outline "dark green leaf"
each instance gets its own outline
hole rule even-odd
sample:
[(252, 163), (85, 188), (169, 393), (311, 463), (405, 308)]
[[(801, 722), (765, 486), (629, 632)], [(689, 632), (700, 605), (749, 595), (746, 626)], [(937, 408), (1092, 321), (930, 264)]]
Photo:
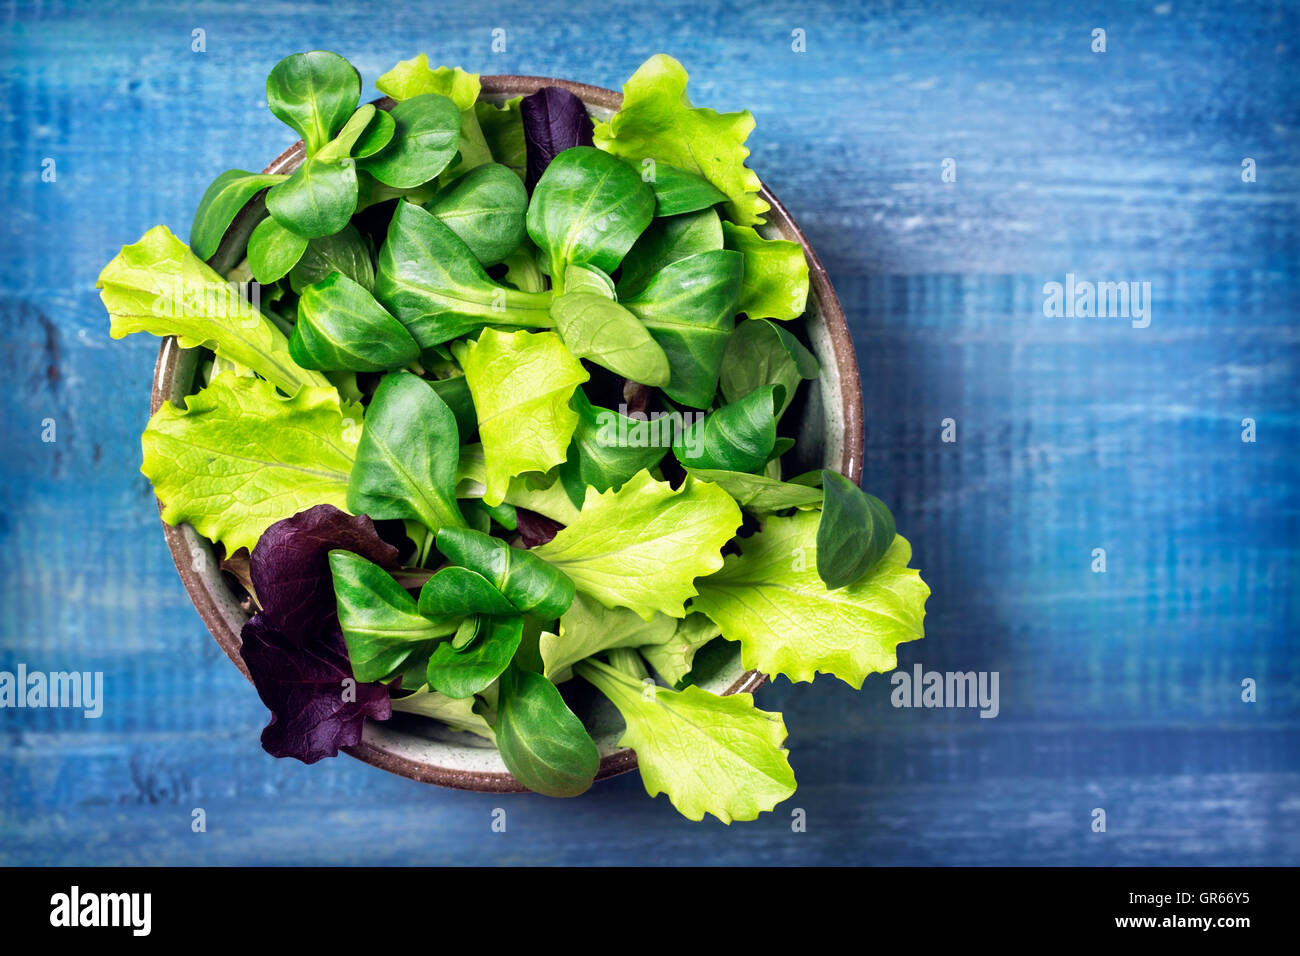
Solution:
[(784, 388), (779, 385), (769, 385), (755, 390), (743, 399), (722, 407), (685, 429), (674, 444), (674, 453), (684, 467), (739, 472), (756, 472), (764, 466), (776, 443), (776, 423), (775, 410), (784, 400)]
[(633, 297), (644, 288), (651, 278), (670, 264), (698, 253), (724, 249), (724, 237), (719, 216), (713, 209), (707, 209), (699, 212), (655, 219), (641, 235), (623, 260), (617, 290), (620, 301)]
[[(658, 444), (658, 430), (653, 434), (649, 423), (630, 418), (608, 409), (593, 406), (580, 387), (574, 393), (570, 406), (579, 413), (579, 422), (569, 449), (566, 462), (559, 467), (559, 475), (567, 494), (576, 507), (581, 508), (589, 485), (600, 492), (619, 487), (640, 470), (653, 468), (667, 452), (667, 444)], [(665, 437), (671, 441), (671, 432)]]
[(393, 372), (383, 377), (368, 407), (347, 494), (348, 509), (357, 514), (366, 514), (375, 519), (412, 519), (420, 522), (433, 533), (447, 526), (463, 527), (465, 521), (456, 503), (455, 488), (459, 449), (456, 421), (452, 412), (427, 383), (408, 372)]
[(594, 742), (582, 723), (569, 709), (555, 685), (538, 673), (510, 667), (502, 674), (495, 729), (501, 757), (513, 775), (530, 790), (554, 797), (576, 796), (590, 788), (600, 764), (599, 754)]
[(828, 588), (835, 589), (855, 582), (871, 571), (893, 544), (896, 534), (894, 518), (888, 508), (879, 499), (864, 492), (855, 484), (837, 472), (824, 470), (822, 474), (824, 494), (823, 506), (817, 532), (817, 572)]
[(268, 285), (277, 281), (289, 272), (301, 258), (310, 241), (286, 229), (273, 218), (268, 217), (258, 224), (249, 237), (247, 254), (250, 271), (259, 284)]
[(280, 224), (306, 238), (316, 238), (338, 232), (348, 225), (357, 204), (357, 181), (354, 163), (350, 160), (335, 163), (313, 159), (305, 160), (288, 180), (271, 188), (266, 197), (268, 211)]
[(488, 617), (480, 620), (477, 633), (464, 647), (457, 649), (449, 641), (438, 645), (430, 658), (426, 672), (427, 681), (432, 688), (450, 697), (459, 699), (469, 697), (484, 690), (496, 680), (508, 666), (522, 639), (523, 618), (517, 615), (510, 617)]
[(820, 369), (816, 357), (793, 336), (779, 325), (766, 319), (750, 319), (740, 323), (729, 340), (722, 365), (719, 384), (724, 401), (733, 402), (763, 385), (778, 384), (785, 388), (785, 402), (777, 411), (778, 418), (785, 411), (802, 381), (816, 378)]
[(655, 179), (651, 184), (655, 198), (655, 217), (667, 217), (709, 208), (717, 203), (726, 201), (728, 197), (704, 178), (667, 164), (657, 163), (655, 167)]
[(575, 357), (588, 360), (632, 381), (656, 387), (667, 385), (670, 379), (670, 368), (665, 352), (638, 318), (618, 303), (599, 294), (584, 292), (567, 292), (554, 300), (550, 309), (556, 328), (568, 349)]
[(526, 236), (525, 219), (528, 203), (528, 196), (520, 179), (502, 164), (488, 163), (477, 167), (455, 180), (446, 188), (440, 191), (426, 207), (467, 245), (482, 265), (487, 266), (500, 262), (521, 245)]
[(290, 338), (290, 354), (301, 367), (318, 370), (376, 372), (401, 368), (416, 360), (420, 354), (420, 348), (401, 323), (388, 313), (363, 286), (338, 272), (333, 272), (328, 277), (303, 289), (298, 304), (298, 319)]
[(396, 128), (391, 140), (383, 149), (358, 161), (361, 167), (385, 185), (398, 188), (412, 188), (432, 180), (445, 169), (457, 153), (460, 140), (461, 115), (452, 99), (435, 93), (426, 93), (404, 100), (394, 106), (390, 112)]
[(691, 468), (688, 473), (701, 480), (716, 483), (744, 508), (756, 513), (767, 513), (793, 507), (810, 507), (822, 502), (822, 489), (804, 484), (784, 481), (762, 475), (715, 469)]
[(477, 572), (501, 592), (519, 612), (529, 612), (542, 621), (557, 619), (572, 603), (575, 590), (573, 582), (562, 572), (531, 552), (510, 546), (500, 539), (466, 528), (444, 527), (438, 533), (435, 546), (450, 562)]
[(369, 118), (365, 127), (351, 148), (351, 156), (355, 159), (362, 159), (370, 156), (382, 149), (390, 142), (395, 134), (396, 126), (394, 119), (388, 111), (377, 108)]
[(457, 375), (446, 379), (426, 379), (427, 383), (449, 407), (455, 417), (461, 445), (471, 444), (477, 431), (477, 419), (472, 397), (467, 381), (463, 375)]
[(190, 231), (189, 246), (200, 259), (209, 260), (216, 252), (226, 231), (240, 210), (262, 190), (288, 179), (287, 175), (259, 174), (236, 169), (225, 171), (211, 183), (201, 199)]
[(311, 157), (331, 140), (357, 108), (361, 87), (359, 73), (342, 57), (327, 50), (290, 55), (277, 63), (268, 77), (266, 87), (266, 101), (272, 113), (296, 131), (303, 140), (307, 157)]
[(301, 292), (302, 288), (326, 278), (331, 272), (339, 272), (373, 292), (375, 279), (374, 268), (369, 243), (351, 223), (334, 234), (311, 239), (302, 257), (289, 274), (290, 286), (294, 292)]
[(739, 253), (727, 250), (716, 250), (696, 254), (671, 263), (655, 275), (643, 289), (622, 303), (644, 322), (667, 355), (671, 371), (670, 380), (664, 391), (672, 400), (697, 408), (707, 408), (713, 399), (728, 338), (733, 328), (743, 269), (743, 259)]
[(403, 200), (397, 206), (380, 254), (375, 287), (376, 298), (405, 325), (424, 349), (452, 340), (489, 324), (511, 327), (549, 328), (553, 325), (549, 314), (550, 292), (525, 293), (499, 284), (490, 279), (470, 249), (429, 211)]
[(415, 600), (388, 572), (359, 555), (342, 549), (329, 552), (339, 619), (356, 681), (364, 683), (386, 680), (399, 671), (412, 655), (426, 649), (430, 643), (455, 632), (459, 621), (432, 620), (419, 614)]
[(418, 601), (419, 613), (431, 618), (440, 618), (480, 614), (506, 616), (517, 614), (517, 610), (494, 585), (477, 572), (458, 566), (448, 566), (435, 573), (422, 587)]
[(611, 274), (654, 216), (654, 193), (632, 168), (615, 157), (592, 147), (575, 147), (562, 151), (549, 165), (535, 187), (527, 213), (528, 234), (548, 258), (553, 279), (561, 287), (564, 268), (570, 264), (592, 264)]

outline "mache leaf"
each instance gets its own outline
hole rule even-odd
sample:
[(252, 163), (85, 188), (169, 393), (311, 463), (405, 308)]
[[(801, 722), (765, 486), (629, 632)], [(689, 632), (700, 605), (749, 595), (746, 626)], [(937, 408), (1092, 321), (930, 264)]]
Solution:
[(841, 474), (827, 469), (822, 472), (824, 499), (817, 535), (817, 572), (828, 588), (835, 590), (861, 578), (873, 568), (893, 545), (896, 534), (895, 521), (888, 507), (877, 498), (864, 492), (860, 487)]
[(401, 323), (384, 309), (364, 287), (338, 272), (333, 272), (324, 279), (303, 289), (298, 304), (298, 319), (290, 337), (290, 353), (297, 363), (305, 368), (335, 371), (380, 372), (404, 367), (420, 357), (420, 347)]
[[(532, 551), (512, 547), (501, 539), (472, 529), (446, 527), (439, 531), (436, 540), (437, 549), (453, 564), (476, 572), (512, 604), (514, 613), (530, 613), (542, 622), (552, 620), (565, 613), (574, 598), (574, 584), (563, 572), (540, 558)], [(428, 607), (436, 606), (432, 598), (426, 600), (422, 594), (422, 599)]]
[(504, 672), (500, 683), (495, 730), (499, 750), (507, 767), (520, 782), (533, 791), (555, 797), (575, 796), (589, 789), (601, 764), (597, 748), (581, 721), (571, 712), (553, 683), (538, 674), (514, 665)]

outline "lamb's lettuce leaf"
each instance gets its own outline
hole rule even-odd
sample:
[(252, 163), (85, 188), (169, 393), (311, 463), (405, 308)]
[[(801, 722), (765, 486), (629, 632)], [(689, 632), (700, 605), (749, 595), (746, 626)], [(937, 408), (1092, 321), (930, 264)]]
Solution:
[(500, 262), (520, 246), (526, 236), (525, 219), (528, 202), (527, 193), (517, 177), (505, 166), (495, 163), (484, 163), (442, 189), (425, 207), (463, 241), (483, 266), (489, 266)]
[(755, 126), (751, 112), (719, 113), (708, 108), (693, 108), (687, 95), (688, 75), (679, 61), (659, 53), (643, 63), (623, 87), (624, 98), (621, 109), (607, 122), (597, 123), (594, 135), (595, 145), (638, 166), (646, 157), (702, 176), (727, 196), (727, 217), (742, 225), (761, 223), (769, 205), (758, 194), (761, 184), (756, 174), (743, 164), (750, 153), (743, 143)]
[(557, 295), (562, 293), (564, 272), (568, 265), (593, 265), (609, 274), (615, 270), (642, 231), (650, 224), (654, 214), (654, 193), (632, 167), (596, 148), (580, 146), (565, 150), (552, 161), (534, 188), (527, 215), (527, 231), (546, 258)]
[(423, 53), (410, 60), (400, 62), (392, 69), (377, 80), (377, 88), (399, 102), (432, 93), (444, 96), (452, 100), (461, 115), (458, 153), (461, 160), (442, 175), (444, 184), (493, 158), (476, 113), (476, 105), (481, 89), (480, 75), (466, 72), (456, 67), (429, 68), (427, 56)]
[(596, 746), (582, 723), (569, 709), (554, 684), (541, 675), (515, 665), (504, 671), (500, 681), (496, 720), (494, 727), (501, 756), (512, 774), (529, 789), (553, 797), (575, 796), (589, 789), (599, 768), (600, 758)]
[(698, 253), (671, 263), (653, 276), (642, 289), (621, 303), (642, 320), (668, 357), (671, 377), (663, 390), (672, 400), (697, 408), (707, 408), (713, 400), (728, 339), (733, 329), (742, 276), (743, 264), (740, 254), (729, 250), (717, 250)]
[(787, 750), (782, 747), (788, 733), (781, 714), (756, 709), (751, 693), (718, 696), (691, 685), (680, 692), (637, 680), (593, 658), (576, 666), (576, 672), (594, 685), (614, 703), (627, 724), (619, 744), (635, 750), (643, 782), (651, 797), (665, 791), (678, 811), (695, 822), (710, 812), (723, 822), (752, 820), (793, 794), (796, 785)]
[(493, 282), (468, 246), (433, 214), (410, 202), (399, 200), (380, 254), (374, 291), (377, 299), (405, 325), (422, 347), (426, 349), (457, 338), (486, 325), (549, 328), (554, 324), (549, 313), (551, 292), (524, 292)]
[(615, 411), (592, 405), (583, 389), (575, 390), (571, 404), (580, 417), (567, 458), (559, 468), (559, 478), (575, 507), (581, 507), (585, 499), (587, 487), (592, 487), (601, 492), (620, 486), (639, 471), (652, 468), (662, 459), (668, 448), (652, 439), (648, 423), (622, 415)]
[(387, 374), (379, 384), (368, 408), (347, 493), (348, 509), (379, 519), (417, 520), (432, 533), (446, 526), (463, 527), (465, 522), (457, 504), (455, 493), (459, 450), (457, 422), (449, 407), (425, 381), (403, 370)]
[(281, 398), (270, 383), (251, 377), (221, 374), (204, 390), (188, 397), (184, 410), (166, 402), (152, 417), (142, 437), (144, 456), (141, 471), (152, 481), (166, 523), (190, 522), (201, 535), (224, 544), (228, 553), (255, 546), (262, 532), (274, 523), (319, 503), (347, 508), (347, 486), (356, 453), (359, 412), (349, 407), (350, 424), (346, 424), (336, 389), (303, 387), (290, 399)]
[(435, 573), (421, 588), (418, 603), (419, 612), (427, 617), (436, 618), (484, 614), (489, 615), (512, 615), (520, 612), (486, 577), (465, 567), (447, 566)]
[(667, 217), (706, 209), (720, 202), (726, 201), (727, 196), (703, 177), (664, 163), (657, 163), (654, 169), (654, 177), (651, 183), (655, 196), (657, 217)]
[(783, 674), (792, 681), (812, 681), (817, 672), (831, 674), (859, 689), (868, 673), (891, 671), (896, 665), (896, 645), (923, 637), (924, 604), (930, 592), (917, 570), (908, 568), (912, 550), (906, 540), (898, 536), (877, 566), (865, 576), (837, 590), (829, 590), (817, 573), (817, 528), (821, 515), (815, 512), (801, 512), (789, 517), (768, 517), (759, 533), (741, 542), (742, 554), (729, 556), (721, 572), (697, 582), (699, 595), (691, 605), (719, 625), (725, 638), (741, 643), (743, 666), (771, 675)]
[(484, 500), (490, 507), (504, 502), (511, 478), (527, 472), (545, 472), (565, 460), (567, 448), (579, 421), (569, 403), (576, 387), (590, 376), (565, 347), (560, 337), (552, 332), (524, 332), (504, 333), (488, 328), (475, 341), (457, 349), (477, 413), (486, 466)]
[(334, 584), (339, 621), (356, 678), (360, 681), (385, 681), (397, 674), (412, 656), (426, 650), (432, 642), (454, 633), (459, 623), (456, 619), (433, 620), (420, 614), (414, 598), (385, 570), (357, 554), (344, 550), (332, 550), (328, 556)]
[(358, 166), (384, 185), (399, 189), (410, 189), (430, 181), (446, 169), (457, 154), (460, 141), (462, 113), (451, 99), (437, 93), (426, 93), (399, 102), (389, 111), (395, 125), (394, 136), (384, 148), (358, 162)]
[(862, 491), (859, 486), (837, 472), (824, 469), (822, 476), (825, 496), (817, 533), (817, 572), (828, 588), (835, 590), (861, 578), (873, 568), (893, 545), (896, 535), (895, 521), (888, 507), (877, 498)]
[(722, 568), (721, 549), (734, 534), (743, 520), (738, 505), (720, 487), (688, 478), (676, 490), (642, 470), (616, 491), (599, 492), (590, 488), (580, 514), (550, 541), (531, 552), (560, 568), (584, 592), (598, 599), (606, 607), (628, 607), (647, 621), (657, 612), (679, 618), (685, 615), (684, 602), (696, 593), (693, 580)]
[(524, 619), (517, 615), (509, 617), (479, 617), (471, 622), (475, 629), (472, 639), (458, 648), (456, 640), (440, 643), (434, 649), (426, 668), (426, 676), (430, 687), (452, 698), (465, 699), (483, 691), (500, 677), (516, 653), (522, 639)]
[(317, 50), (288, 56), (277, 63), (268, 76), (266, 84), (266, 102), (271, 112), (297, 132), (303, 141), (306, 155), (310, 158), (333, 139), (356, 110), (360, 98), (361, 84), (359, 73), (346, 59), (330, 51)]
[(333, 272), (325, 278), (304, 288), (298, 303), (298, 319), (290, 336), (290, 354), (304, 368), (338, 371), (379, 372), (404, 367), (419, 358), (421, 350), (418, 344), (402, 324), (383, 308), (363, 286), (339, 272)]
[(369, 291), (373, 291), (375, 283), (375, 274), (370, 245), (354, 225), (350, 224), (337, 233), (310, 240), (302, 257), (289, 273), (291, 290), (298, 293), (307, 286), (326, 278), (333, 272), (338, 272), (356, 282)]
[(751, 227), (724, 222), (722, 226), (726, 248), (736, 250), (744, 256), (744, 274), (739, 305), (740, 311), (752, 318), (795, 319), (804, 313), (809, 289), (809, 267), (799, 242), (782, 239), (765, 239)]
[(574, 357), (593, 362), (631, 381), (657, 387), (667, 385), (670, 379), (668, 356), (637, 316), (611, 298), (597, 293), (573, 290), (567, 279), (575, 274), (575, 266), (566, 270), (566, 292), (553, 301), (551, 311), (556, 330)]
[[(446, 527), (439, 531), (436, 540), (437, 549), (453, 564), (478, 573), (509, 602), (516, 613), (531, 613), (540, 621), (553, 620), (567, 611), (574, 597), (574, 584), (565, 574), (530, 551), (512, 547), (501, 539), (472, 529)], [(427, 598), (421, 594), (422, 607), (436, 607), (433, 597)]]
[(207, 188), (196, 211), (189, 237), (189, 245), (200, 259), (208, 260), (216, 253), (223, 237), (236, 216), (258, 193), (289, 178), (287, 174), (262, 174), (232, 168), (220, 174)]
[(641, 235), (623, 260), (617, 290), (619, 301), (634, 297), (659, 272), (670, 264), (698, 253), (724, 249), (721, 221), (715, 210), (707, 209), (702, 211), (655, 219)]
[(756, 389), (738, 401), (725, 405), (691, 425), (674, 441), (674, 453), (684, 467), (739, 472), (756, 472), (763, 468), (776, 446), (776, 410), (784, 402), (784, 388), (780, 385), (767, 385)]
[(161, 224), (149, 230), (136, 244), (125, 246), (100, 274), (96, 285), (111, 318), (110, 334), (114, 339), (142, 331), (160, 336), (175, 335), (183, 348), (207, 347), (226, 360), (254, 371), (292, 396), (302, 386), (320, 389), (332, 387), (320, 372), (304, 370), (291, 359), (287, 336)]
[(778, 419), (789, 405), (801, 383), (818, 377), (820, 365), (810, 351), (783, 327), (765, 319), (749, 319), (738, 324), (728, 342), (721, 369), (719, 384), (723, 399), (729, 403), (738, 401), (764, 385), (781, 385), (786, 397), (777, 412)]
[(301, 259), (309, 244), (309, 240), (287, 229), (272, 217), (267, 217), (257, 225), (249, 236), (247, 248), (248, 265), (253, 277), (263, 285), (269, 285), (284, 277)]

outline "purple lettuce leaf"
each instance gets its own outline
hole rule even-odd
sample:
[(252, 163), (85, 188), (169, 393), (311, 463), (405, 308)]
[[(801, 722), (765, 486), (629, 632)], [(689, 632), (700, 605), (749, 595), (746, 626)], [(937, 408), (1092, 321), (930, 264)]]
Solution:
[(525, 138), (527, 163), (525, 184), (530, 194), (550, 162), (562, 151), (577, 146), (593, 146), (593, 124), (581, 100), (572, 93), (562, 88), (552, 86), (543, 88), (521, 100), (520, 109)]
[(371, 519), (365, 515), (354, 517), (331, 505), (321, 504), (275, 523), (263, 533), (251, 555), (249, 571), (253, 586), (267, 622), (294, 646), (306, 647), (314, 643), (319, 636), (337, 629), (337, 608), (327, 553), (333, 548), (352, 551), (383, 567), (396, 568), (399, 555), (398, 550), (380, 538)]
[(251, 674), (258, 694), (273, 716), (260, 737), (263, 748), (274, 757), (294, 757), (308, 764), (337, 755), (339, 748), (359, 744), (365, 717), (386, 721), (392, 714), (388, 691), (381, 683), (356, 684), (338, 624), (328, 633), (322, 633), (307, 647), (300, 646), (270, 624), (264, 612), (251, 618), (243, 627), (241, 655)]
[(535, 512), (516, 506), (517, 531), (525, 548), (534, 548), (546, 543), (553, 539), (558, 532), (564, 525), (550, 518)]

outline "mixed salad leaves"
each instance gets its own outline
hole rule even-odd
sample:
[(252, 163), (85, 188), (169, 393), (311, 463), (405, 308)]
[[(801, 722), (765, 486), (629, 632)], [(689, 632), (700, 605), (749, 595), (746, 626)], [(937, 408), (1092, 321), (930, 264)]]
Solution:
[(242, 632), (242, 657), (272, 717), (261, 738), (267, 752), (312, 762), (360, 741), (363, 722), (412, 713), (492, 743), (518, 781), (543, 795), (574, 796), (592, 785), (601, 757), (567, 698), (585, 681), (617, 707), (649, 794), (664, 792), (688, 819), (751, 820), (795, 792), (782, 714), (759, 710), (748, 692), (719, 697), (697, 685), (707, 648), (737, 643), (744, 667), (802, 682), (828, 673), (858, 688), (868, 674), (893, 669), (897, 644), (922, 637), (926, 588), (886, 506), (831, 469), (784, 476), (794, 409), (820, 370), (802, 328), (810, 280), (800, 245), (758, 233), (767, 205), (745, 160), (753, 116), (691, 106), (684, 68), (665, 54), (650, 58), (625, 85), (622, 109), (597, 124), (574, 94), (556, 86), (498, 105), (481, 100), (479, 76), (417, 58), (399, 63), (376, 82), (393, 105), (361, 104), (358, 72), (339, 55), (317, 50), (283, 59), (267, 78), (267, 106), (302, 138), (304, 160), (289, 174), (225, 171), (204, 193), (186, 244), (160, 225), (111, 260), (98, 279), (115, 339), (142, 330), (211, 354), (184, 406), (163, 404), (143, 432), (144, 466), (169, 524), (187, 522), (219, 548), (253, 612)]

